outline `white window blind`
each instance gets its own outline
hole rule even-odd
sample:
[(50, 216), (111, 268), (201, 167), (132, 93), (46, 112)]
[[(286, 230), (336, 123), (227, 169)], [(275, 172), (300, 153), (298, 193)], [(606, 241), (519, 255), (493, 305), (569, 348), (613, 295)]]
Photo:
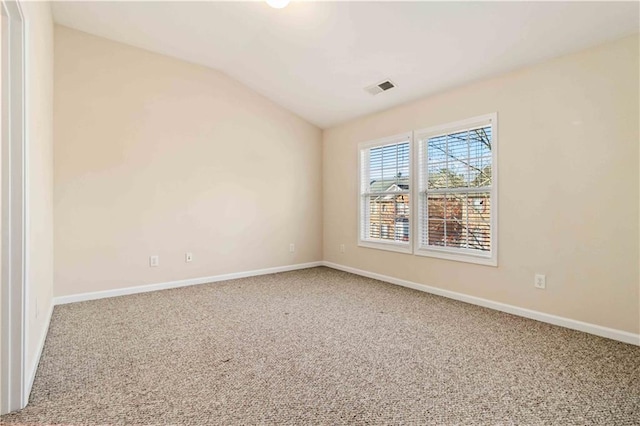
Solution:
[(359, 241), (361, 245), (400, 251), (410, 251), (411, 219), (410, 203), (411, 179), (411, 134), (405, 134), (379, 141), (368, 143), (360, 146), (360, 211), (359, 220), (360, 236)]
[(458, 260), (469, 260), (478, 259), (477, 263), (496, 264), (495, 234), (496, 210), (495, 172), (496, 142), (494, 135), (495, 114), (432, 129), (416, 132), (419, 148), (418, 167), (419, 171), (418, 238), (416, 253)]

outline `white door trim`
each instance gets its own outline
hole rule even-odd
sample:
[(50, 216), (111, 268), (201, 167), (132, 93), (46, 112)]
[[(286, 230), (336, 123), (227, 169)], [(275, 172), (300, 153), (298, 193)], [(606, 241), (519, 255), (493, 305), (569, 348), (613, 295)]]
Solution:
[(0, 414), (24, 408), (27, 402), (25, 395), (26, 289), (26, 274), (25, 215), (26, 211), (25, 172), (26, 159), (25, 150), (25, 45), (24, 17), (18, 0), (2, 0), (0, 5), (2, 10), (2, 58), (1, 62), (2, 98), (2, 136), (1, 141), (2, 183), (1, 189), (2, 207), (1, 219), (2, 229), (1, 243), (2, 253), (1, 257), (0, 294), (1, 313), (0, 322)]

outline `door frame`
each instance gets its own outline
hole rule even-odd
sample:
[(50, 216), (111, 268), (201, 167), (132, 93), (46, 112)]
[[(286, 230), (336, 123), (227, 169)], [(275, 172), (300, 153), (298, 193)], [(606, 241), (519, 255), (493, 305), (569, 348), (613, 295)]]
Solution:
[(25, 21), (19, 0), (0, 0), (2, 23), (0, 74), (2, 96), (1, 123), (1, 195), (2, 209), (0, 217), (1, 228), (0, 319), (0, 414), (22, 409), (28, 403), (28, 395), (25, 395), (26, 315), (26, 181), (25, 96)]

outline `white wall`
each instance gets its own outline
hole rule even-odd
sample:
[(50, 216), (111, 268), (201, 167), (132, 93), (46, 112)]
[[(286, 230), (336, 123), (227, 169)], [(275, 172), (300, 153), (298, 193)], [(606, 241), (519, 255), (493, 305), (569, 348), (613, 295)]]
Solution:
[[(55, 296), (61, 296), (231, 273), (322, 260), (321, 130), (219, 72), (56, 25), (55, 52)], [(160, 267), (149, 268), (149, 255), (160, 255)], [(184, 252), (193, 252), (194, 261), (185, 264)], [(296, 243), (295, 253), (289, 253), (289, 243)]]
[(26, 74), (25, 87), (27, 162), (27, 200), (28, 206), (27, 231), (28, 249), (26, 277), (27, 282), (26, 367), (27, 380), (31, 379), (37, 367), (42, 342), (46, 335), (53, 297), (53, 22), (49, 2), (21, 2), (25, 20)]
[[(632, 333), (640, 332), (639, 249), (639, 48), (637, 35), (427, 98), (325, 130), (323, 138), (324, 260), (347, 266)], [(404, 132), (447, 123), (492, 112), (499, 114), (499, 264), (497, 268), (357, 247), (357, 143)], [(533, 288), (533, 273), (547, 274), (547, 289), (543, 291)], [(346, 253), (340, 253), (339, 244), (346, 244)]]

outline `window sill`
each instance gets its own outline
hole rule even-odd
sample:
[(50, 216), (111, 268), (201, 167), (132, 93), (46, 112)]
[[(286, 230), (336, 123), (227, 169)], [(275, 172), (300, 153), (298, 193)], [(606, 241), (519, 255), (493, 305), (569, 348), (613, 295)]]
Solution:
[(413, 252), (411, 244), (401, 244), (380, 242), (366, 241), (359, 241), (358, 246), (360, 247), (383, 250), (397, 252), (407, 254), (412, 254)]
[(449, 251), (434, 249), (426, 249), (422, 248), (414, 250), (414, 254), (419, 256), (430, 257), (447, 260), (460, 262), (477, 264), (482, 265), (496, 267), (498, 266), (497, 260), (497, 256), (494, 255), (490, 256), (486, 256), (458, 253)]

